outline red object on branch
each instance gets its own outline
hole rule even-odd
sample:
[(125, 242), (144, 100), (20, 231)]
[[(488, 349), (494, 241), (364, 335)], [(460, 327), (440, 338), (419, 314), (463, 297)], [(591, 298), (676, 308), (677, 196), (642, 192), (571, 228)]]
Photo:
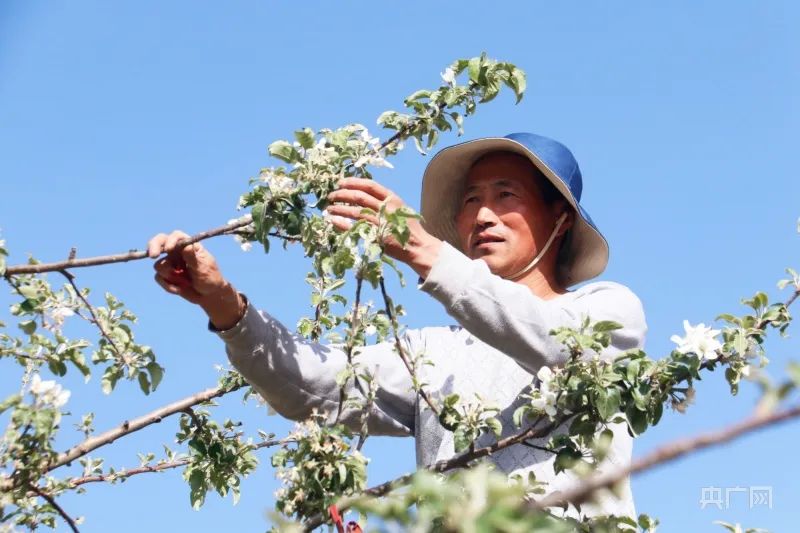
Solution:
[(172, 254), (174, 255), (167, 256), (172, 266), (172, 272), (167, 282), (180, 287), (191, 287), (192, 283), (190, 273), (184, 260), (180, 256)]
[(342, 518), (335, 504), (329, 505), (329, 512), (334, 525), (335, 525), (338, 533), (362, 533), (362, 529), (358, 523), (354, 521), (349, 521), (345, 530)]
[(329, 507), (329, 512), (334, 525), (335, 525), (338, 533), (344, 533), (344, 528), (343, 524), (342, 519), (337, 508), (335, 504), (331, 504)]

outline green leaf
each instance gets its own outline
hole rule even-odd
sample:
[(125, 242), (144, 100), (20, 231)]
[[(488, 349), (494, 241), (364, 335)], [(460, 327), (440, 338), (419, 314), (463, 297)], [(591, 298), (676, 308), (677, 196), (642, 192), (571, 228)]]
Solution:
[(405, 102), (411, 102), (416, 101), (422, 98), (428, 98), (431, 94), (431, 90), (419, 90), (409, 95), (405, 100)]
[(155, 362), (150, 362), (146, 367), (146, 368), (150, 375), (151, 386), (151, 390), (155, 391), (162, 380), (164, 372), (164, 368)]
[(459, 426), (454, 433), (454, 445), (455, 451), (459, 453), (467, 449), (471, 443), (466, 431), (463, 426)]
[(638, 377), (640, 369), (640, 360), (633, 360), (627, 365), (626, 372), (626, 376), (627, 380), (631, 385), (635, 385), (638, 381)]
[(204, 502), (207, 489), (205, 478), (202, 471), (198, 470), (193, 470), (189, 478), (190, 490), (190, 499), (193, 509), (198, 510), (201, 508)]
[(600, 321), (594, 324), (592, 328), (594, 332), (607, 332), (621, 329), (623, 328), (622, 324), (614, 321), (607, 320), (605, 321)]
[(25, 333), (29, 335), (33, 334), (37, 328), (37, 324), (35, 320), (29, 320), (18, 323), (18, 327)]
[(145, 395), (149, 395), (150, 391), (150, 382), (148, 377), (146, 373), (140, 371), (137, 375), (139, 385), (141, 389)]
[(502, 431), (502, 423), (496, 418), (489, 418), (486, 422), (489, 427), (497, 439), (501, 437)]
[(511, 84), (516, 96), (516, 101), (518, 104), (521, 100), (526, 89), (526, 76), (524, 72), (520, 69), (516, 68), (512, 68), (510, 73), (510, 77), (509, 81)]
[(340, 462), (338, 465), (338, 472), (341, 484), (345, 486), (347, 478), (348, 473), (346, 467), (344, 463)]
[(528, 405), (523, 405), (518, 407), (513, 414), (513, 422), (515, 426), (521, 428), (523, 419), (531, 409)]
[(15, 407), (21, 402), (22, 398), (21, 394), (15, 394), (8, 397), (0, 403), (0, 414), (1, 414), (10, 408)]
[(101, 380), (101, 385), (102, 391), (106, 394), (110, 394), (113, 390), (117, 382), (121, 376), (121, 372), (118, 368), (114, 367), (108, 367), (105, 371)]
[(256, 239), (264, 245), (265, 253), (269, 253), (269, 244), (268, 233), (271, 228), (269, 223), (267, 223), (266, 216), (266, 211), (267, 207), (265, 203), (262, 202), (254, 205), (251, 211), (251, 214), (254, 226), (254, 231)]
[(580, 452), (572, 448), (567, 447), (559, 450), (553, 465), (555, 473), (557, 474), (574, 466), (578, 460), (580, 460), (582, 456)]
[(635, 437), (643, 433), (647, 428), (647, 415), (632, 405), (630, 405), (626, 408), (625, 412), (629, 428), (629, 432)]
[(286, 141), (281, 140), (272, 143), (269, 147), (268, 150), (271, 155), (288, 163), (293, 163), (299, 161), (301, 157), (298, 151), (290, 144)]
[(48, 360), (48, 368), (55, 374), (59, 376), (63, 376), (66, 374), (67, 370), (66, 364), (60, 360)]
[(619, 411), (621, 400), (620, 390), (614, 386), (607, 389), (601, 388), (597, 390), (596, 406), (600, 415), (604, 420), (608, 419)]
[(314, 131), (309, 128), (304, 128), (304, 129), (296, 131), (294, 133), (295, 138), (297, 141), (303, 148), (308, 149), (313, 148), (315, 139)]
[(479, 83), (481, 67), (481, 57), (476, 57), (469, 60), (468, 65), (468, 71), (469, 77), (471, 81), (477, 84)]
[(39, 290), (35, 287), (31, 285), (23, 285), (17, 290), (21, 295), (27, 299), (36, 300), (39, 296)]
[(748, 348), (748, 343), (747, 336), (745, 331), (740, 329), (735, 332), (734, 337), (733, 346), (738, 354), (743, 356), (746, 352)]
[(650, 417), (650, 423), (653, 427), (658, 424), (663, 414), (663, 406), (664, 406), (663, 402), (656, 402), (652, 413)]
[(654, 531), (659, 524), (659, 520), (651, 518), (648, 514), (640, 514), (638, 518), (638, 525), (647, 532)]

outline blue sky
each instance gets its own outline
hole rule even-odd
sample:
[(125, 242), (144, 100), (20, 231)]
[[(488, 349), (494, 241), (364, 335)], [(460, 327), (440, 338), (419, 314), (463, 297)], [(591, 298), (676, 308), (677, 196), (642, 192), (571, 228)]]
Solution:
[[(528, 73), (528, 92), (520, 106), (504, 94), (466, 123), (466, 139), (528, 130), (561, 140), (576, 154), (584, 175), (584, 204), (611, 244), (611, 261), (602, 278), (628, 284), (643, 300), (649, 326), (647, 350), (655, 358), (671, 351), (670, 335), (682, 332), (682, 320), (710, 323), (719, 312), (741, 312), (739, 299), (760, 290), (782, 299), (774, 285), (788, 265), (798, 267), (796, 155), (800, 120), (797, 28), (800, 9), (792, 2), (549, 3), (541, 2), (406, 2), (396, 5), (371, 2), (90, 2), (4, 0), (0, 7), (0, 228), (16, 264), (31, 254), (45, 262), (65, 258), (73, 245), (82, 257), (143, 248), (152, 235), (178, 228), (193, 233), (220, 225), (236, 215), (235, 206), (251, 175), (270, 163), (265, 146), (301, 127), (334, 127), (355, 121), (371, 125), (382, 110), (397, 109), (410, 91), (439, 84), (439, 72), (454, 59), (481, 53), (517, 64)], [(637, 510), (660, 518), (664, 532), (713, 530), (716, 518), (784, 532), (797, 522), (800, 491), (793, 453), (800, 428), (796, 423), (764, 431), (633, 478)], [(140, 317), (136, 339), (153, 347), (167, 371), (162, 388), (145, 399), (134, 384), (121, 384), (111, 397), (101, 395), (97, 378), (85, 387), (71, 375), (73, 413), (96, 411), (99, 431), (215, 383), (214, 365), (226, 362), (222, 342), (206, 331), (203, 312), (163, 291), (153, 281), (149, 260), (77, 271), (77, 283), (93, 288), (95, 298), (110, 290)], [(266, 452), (260, 470), (245, 481), (238, 506), (211, 494), (200, 512), (190, 510), (187, 486), (176, 472), (134, 478), (120, 486), (89, 486), (86, 495), (62, 499), (71, 514), (88, 516), (82, 531), (263, 530), (276, 485)], [(299, 250), (243, 253), (229, 236), (206, 243), (233, 284), (260, 306), (291, 326), (310, 309), (304, 277), (307, 267)], [(748, 384), (732, 399), (721, 375), (710, 375), (699, 384), (696, 405), (684, 416), (668, 410), (662, 422), (635, 442), (637, 457), (671, 440), (718, 428), (744, 417), (752, 408), (757, 391)], [(377, 438), (368, 443), (371, 483), (414, 469), (412, 440)], [(175, 436), (175, 418), (119, 442), (101, 455), (114, 467), (136, 464), (136, 451), (158, 451)], [(427, 161), (411, 149), (395, 158), (395, 171), (379, 173), (380, 180), (417, 208), (421, 174)], [(397, 296), (409, 308), (408, 326), (451, 324), (442, 307), (411, 284)], [(291, 424), (232, 397), (221, 402), (219, 413), (281, 435)], [(770, 342), (771, 373), (778, 376), (798, 350), (797, 340)], [(702, 487), (732, 488), (728, 509), (700, 508)], [(746, 488), (772, 486), (773, 509), (748, 507)], [(17, 369), (7, 364), (0, 375), (4, 392), (18, 379)], [(80, 436), (65, 423), (61, 444), (75, 443)], [(9, 293), (0, 293), (0, 321), (8, 318)], [(90, 335), (83, 326), (71, 323), (67, 333)], [(449, 134), (439, 146), (458, 141)]]

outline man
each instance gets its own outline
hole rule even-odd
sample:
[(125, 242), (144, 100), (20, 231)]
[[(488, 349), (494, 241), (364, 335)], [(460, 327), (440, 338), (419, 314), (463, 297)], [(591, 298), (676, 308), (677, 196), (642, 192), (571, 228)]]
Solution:
[[(568, 287), (599, 275), (609, 260), (607, 243), (579, 203), (583, 178), (571, 152), (558, 142), (538, 135), (520, 133), (501, 138), (480, 139), (445, 149), (430, 161), (423, 178), (421, 211), (424, 223), (410, 222), (411, 237), (405, 249), (391, 239), (385, 243), (385, 253), (408, 264), (421, 278), (419, 288), (440, 301), (461, 326), (426, 328), (408, 331), (402, 339), (410, 353), (425, 352), (435, 365), (424, 370), (428, 390), (440, 395), (455, 393), (468, 400), (478, 393), (486, 402), (498, 406), (505, 436), (515, 432), (511, 416), (540, 368), (565, 363), (567, 355), (548, 333), (556, 326), (577, 326), (586, 314), (593, 320), (615, 320), (624, 326), (612, 334), (612, 344), (602, 356), (610, 358), (625, 350), (643, 347), (646, 326), (640, 301), (627, 287), (611, 282), (592, 282), (570, 292)], [(191, 275), (191, 287), (170, 283), (172, 268), (167, 258), (156, 262), (156, 281), (167, 290), (202, 306), (209, 316), (209, 328), (224, 340), (230, 361), (278, 413), (292, 419), (303, 419), (314, 409), (335, 412), (340, 393), (334, 377), (345, 362), (345, 354), (338, 347), (305, 342), (264, 311), (259, 312), (221, 276), (211, 255), (197, 243), (181, 250)], [(453, 435), (441, 427), (435, 415), (413, 393), (408, 373), (388, 342), (364, 347), (357, 360), (375, 373), (380, 386), (369, 419), (370, 434), (415, 435), (418, 466), (425, 466), (454, 455)], [(405, 204), (390, 191), (373, 180), (345, 178), (329, 196), (328, 216), (335, 227), (345, 230), (368, 207), (376, 211), (384, 201), (390, 211)], [(531, 471), (553, 491), (566, 488), (576, 481), (567, 473), (553, 475), (553, 455), (541, 449), (516, 445), (493, 454), (490, 459), (506, 474), (526, 474)], [(601, 469), (623, 466), (630, 461), (632, 441), (623, 424), (615, 424), (612, 448)], [(626, 483), (619, 500), (606, 495), (597, 506), (585, 506), (585, 512), (635, 516), (631, 492)], [(147, 245), (151, 258), (173, 250), (185, 232), (156, 235)], [(359, 429), (359, 412), (345, 409), (341, 421)], [(484, 435), (477, 444), (487, 444), (492, 438)], [(351, 384), (350, 396), (360, 394)], [(545, 447), (547, 438), (534, 443)]]

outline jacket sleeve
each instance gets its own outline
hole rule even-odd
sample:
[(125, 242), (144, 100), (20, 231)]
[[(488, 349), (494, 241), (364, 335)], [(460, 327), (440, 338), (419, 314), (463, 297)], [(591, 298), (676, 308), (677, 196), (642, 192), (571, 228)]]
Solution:
[[(238, 323), (228, 330), (216, 330), (209, 321), (208, 328), (224, 341), (227, 355), (233, 365), (276, 412), (292, 420), (300, 420), (309, 416), (313, 409), (335, 416), (339, 400), (339, 387), (336, 383), (336, 375), (346, 366), (346, 354), (339, 346), (310, 342), (291, 332), (280, 322), (264, 311), (258, 311), (248, 299), (245, 313)], [(356, 349), (354, 360), (376, 377), (378, 385), (376, 399), (370, 412), (368, 423), (370, 434), (402, 436), (413, 435), (414, 429), (416, 396), (411, 387), (411, 379), (391, 343), (385, 342)], [(340, 421), (355, 431), (361, 430), (360, 409), (345, 408)], [(351, 378), (347, 390), (348, 397), (363, 397)], [(404, 335), (403, 341), (408, 343), (408, 337)]]
[(623, 285), (611, 282), (596, 282), (577, 290), (576, 294), (545, 300), (535, 295), (524, 285), (506, 280), (492, 273), (484, 261), (470, 259), (444, 241), (438, 258), (419, 287), (443, 304), (447, 312), (474, 336), (513, 358), (528, 372), (535, 374), (540, 367), (564, 364), (569, 357), (564, 348), (549, 334), (552, 329), (563, 326), (578, 327), (583, 317), (588, 315), (592, 321), (613, 320), (623, 325), (622, 329), (612, 332), (612, 345), (601, 355), (608, 359), (622, 351), (642, 347), (647, 329), (641, 302), (633, 292)]

